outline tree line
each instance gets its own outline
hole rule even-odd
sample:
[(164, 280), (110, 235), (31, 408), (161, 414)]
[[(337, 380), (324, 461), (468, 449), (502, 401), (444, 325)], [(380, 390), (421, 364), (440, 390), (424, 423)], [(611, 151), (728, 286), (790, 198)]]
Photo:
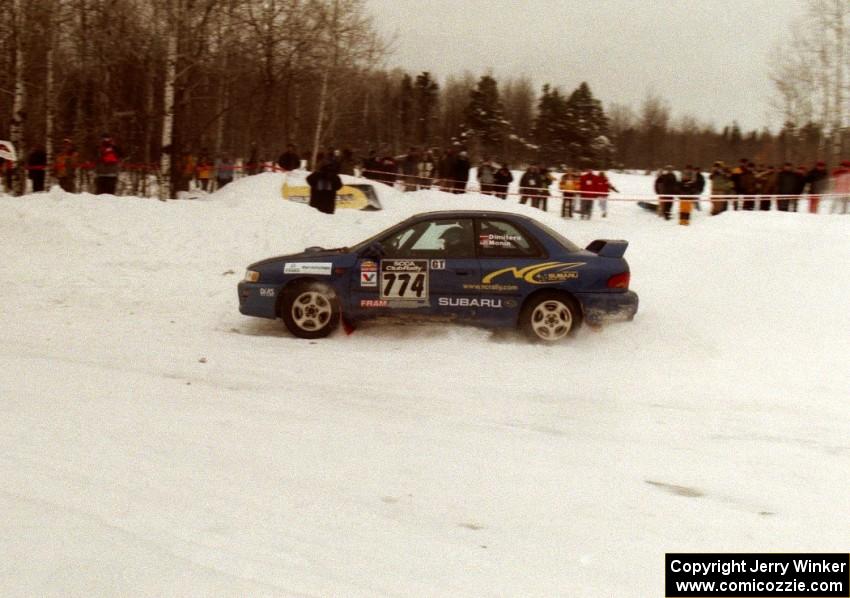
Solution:
[[(188, 152), (273, 159), (283, 147), (293, 143), (307, 160), (326, 147), (348, 148), (362, 157), (372, 150), (395, 156), (411, 148), (464, 146), (474, 159), (489, 158), (508, 163), (656, 169), (667, 163), (706, 165), (716, 160), (737, 161), (742, 155), (763, 163), (812, 161), (832, 157), (846, 147), (847, 68), (844, 20), (850, 6), (840, 0), (812, 0), (807, 23), (821, 23), (828, 35), (799, 35), (783, 47), (785, 59), (772, 71), (786, 123), (780, 131), (760, 130), (744, 131), (734, 122), (719, 128), (688, 116), (673, 119), (670, 104), (659, 94), (649, 93), (638, 108), (616, 103), (603, 107), (586, 82), (569, 91), (547, 83), (538, 90), (526, 76), (498, 80), (490, 73), (453, 75), (440, 82), (430, 72), (412, 73), (380, 67), (391, 46), (379, 35), (365, 0), (11, 0), (0, 26), (0, 128), (23, 154), (41, 145), (50, 157), (60, 139), (71, 138), (85, 157), (92, 158), (99, 138), (106, 131), (122, 146), (125, 160), (157, 169), (166, 180), (176, 180), (180, 156)], [(813, 57), (821, 62), (814, 75)]]

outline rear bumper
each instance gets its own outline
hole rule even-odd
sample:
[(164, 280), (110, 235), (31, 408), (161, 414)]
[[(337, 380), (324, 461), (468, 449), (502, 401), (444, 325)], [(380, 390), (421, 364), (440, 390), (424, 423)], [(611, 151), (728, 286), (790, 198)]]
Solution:
[(254, 283), (243, 281), (238, 284), (237, 289), (239, 301), (239, 312), (245, 315), (275, 319), (277, 316), (277, 301), (280, 290), (278, 287), (260, 283)]
[(615, 321), (628, 321), (633, 319), (637, 313), (639, 302), (637, 294), (631, 291), (623, 292), (601, 293), (577, 293), (576, 296), (581, 304), (585, 321), (591, 325)]

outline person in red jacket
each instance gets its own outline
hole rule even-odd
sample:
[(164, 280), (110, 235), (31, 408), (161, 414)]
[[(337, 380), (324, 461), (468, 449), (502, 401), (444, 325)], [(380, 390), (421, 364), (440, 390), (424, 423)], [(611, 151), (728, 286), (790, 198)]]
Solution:
[(848, 214), (848, 203), (850, 203), (850, 160), (844, 160), (832, 173), (832, 191), (836, 194), (833, 199), (831, 209), (832, 213)]
[(579, 179), (580, 211), (580, 218), (588, 220), (591, 218), (594, 198), (595, 198), (598, 190), (598, 181), (592, 170), (589, 169), (582, 173)]
[(611, 184), (604, 171), (600, 170), (595, 176), (594, 184), (603, 218), (607, 217), (607, 200), (608, 196), (611, 191), (618, 192), (618, 190)]
[(825, 162), (819, 160), (814, 167), (809, 171), (806, 177), (806, 182), (809, 187), (809, 212), (814, 214), (818, 212), (821, 195), (827, 193), (829, 188), (829, 176), (827, 171)]

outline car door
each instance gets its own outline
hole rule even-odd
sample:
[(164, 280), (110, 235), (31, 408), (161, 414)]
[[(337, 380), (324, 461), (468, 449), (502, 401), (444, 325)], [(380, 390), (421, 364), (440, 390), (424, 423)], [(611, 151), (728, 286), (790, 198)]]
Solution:
[(472, 317), (478, 296), (477, 282), (480, 277), (480, 268), (475, 252), (473, 219), (469, 218), (435, 217), (417, 221), (404, 228), (391, 233), (380, 241), (383, 254), (380, 258), (363, 257), (358, 262), (358, 277), (352, 279), (352, 307), (362, 316), (374, 315)]
[(481, 310), (479, 317), (483, 319), (504, 319), (515, 318), (523, 300), (537, 285), (532, 277), (539, 267), (545, 267), (547, 255), (541, 244), (519, 224), (497, 217), (481, 217), (476, 220), (476, 250), (480, 261), (481, 275), (479, 280), (480, 304), (492, 307), (488, 310)]

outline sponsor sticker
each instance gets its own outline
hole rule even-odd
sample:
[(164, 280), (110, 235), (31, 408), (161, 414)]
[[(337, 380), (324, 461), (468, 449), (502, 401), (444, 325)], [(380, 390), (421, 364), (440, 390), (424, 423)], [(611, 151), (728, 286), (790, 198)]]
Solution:
[(333, 264), (329, 262), (291, 262), (285, 264), (283, 270), (284, 274), (300, 274), (326, 276), (330, 276), (332, 272)]
[(518, 285), (492, 284), (484, 284), (476, 283), (474, 284), (464, 284), (463, 287), (466, 290), (473, 290), (484, 291), (492, 293), (498, 293), (503, 292), (508, 293), (518, 291)]
[(262, 287), (259, 289), (259, 293), (261, 297), (274, 297), (276, 294), (276, 290), (275, 288), (267, 287)]
[(562, 271), (560, 272), (544, 272), (535, 275), (534, 279), (539, 282), (560, 282), (579, 278), (579, 272), (575, 271)]
[(445, 270), (446, 264), (445, 259), (431, 259), (430, 262), (430, 270)]
[(478, 298), (456, 297), (438, 297), (438, 305), (445, 307), (473, 307), (499, 309), (503, 307), (502, 299)]
[(364, 260), (360, 262), (360, 287), (376, 288), (378, 279), (377, 274), (378, 264), (371, 260)]
[(391, 259), (380, 261), (380, 298), (385, 299), (392, 299), (398, 301), (410, 301), (427, 302), (429, 294), (429, 261), (424, 259), (418, 260)]
[(387, 300), (379, 299), (362, 299), (360, 302), (360, 307), (367, 308), (377, 308), (388, 307), (389, 302)]
[(361, 271), (360, 276), (360, 287), (377, 287), (377, 271)]

